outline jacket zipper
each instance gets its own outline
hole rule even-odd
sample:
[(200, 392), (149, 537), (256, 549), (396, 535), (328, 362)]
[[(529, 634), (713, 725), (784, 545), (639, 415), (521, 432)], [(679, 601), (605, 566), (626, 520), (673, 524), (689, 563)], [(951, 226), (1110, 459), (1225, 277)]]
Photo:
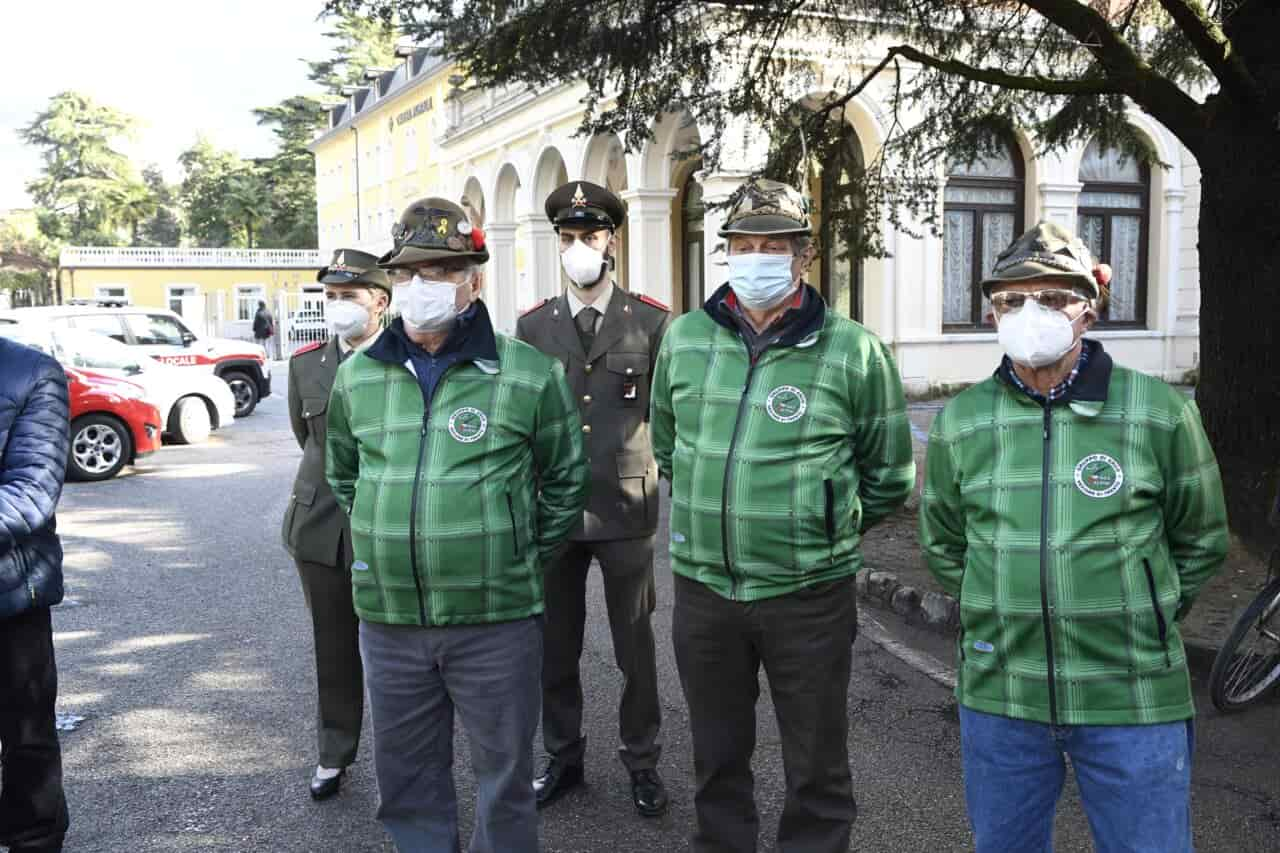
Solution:
[(512, 494), (509, 488), (506, 493), (506, 497), (512, 529), (514, 559), (519, 560), (521, 557), (520, 539), (517, 528)]
[(425, 601), (417, 557), (417, 521), (419, 496), (421, 488), (421, 476), (425, 458), (426, 443), (431, 409), (427, 403), (420, 433), (420, 443), (411, 502), (410, 531), (410, 561), (417, 594), (421, 626), (427, 627)]
[(727, 453), (722, 494), (721, 520), (723, 557), (726, 571), (730, 580), (730, 600), (736, 600), (737, 579), (732, 567), (729, 548), (728, 515), (728, 502), (732, 479), (732, 467), (733, 457), (740, 430), (741, 423), (747, 404), (752, 381), (757, 363), (757, 359), (751, 359), (748, 350), (749, 366), (742, 393), (740, 398), (730, 442)]
[(1151, 602), (1156, 619), (1159, 638), (1163, 649), (1166, 668), (1172, 667), (1167, 638), (1167, 623), (1164, 615), (1160, 608), (1157, 590), (1153, 572), (1149, 560), (1144, 558), (1143, 564), (1150, 595)]
[(1052, 406), (1046, 402), (1044, 406), (1043, 439), (1041, 526), (1040, 535), (1040, 577), (1042, 618), (1044, 627), (1051, 725), (1059, 725), (1056, 695), (1056, 680), (1057, 676), (1051, 610), (1049, 602), (1048, 578), (1048, 526), (1050, 506), (1050, 478), (1052, 427)]

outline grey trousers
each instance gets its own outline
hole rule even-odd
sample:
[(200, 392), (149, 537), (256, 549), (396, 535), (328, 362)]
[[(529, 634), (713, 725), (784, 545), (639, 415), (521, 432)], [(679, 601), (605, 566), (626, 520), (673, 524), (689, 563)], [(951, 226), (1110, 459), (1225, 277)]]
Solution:
[(542, 619), (532, 618), (488, 625), (429, 628), (361, 622), (359, 632), (373, 728), (375, 768), (380, 798), (377, 816), (392, 837), (400, 853), (456, 853), (460, 848), (453, 766), (454, 709), (467, 731), (478, 788), (475, 826), (468, 850), (472, 853), (536, 853), (538, 847), (536, 807), (532, 785), (532, 745), (538, 722), (542, 649)]
[(584, 696), (579, 663), (584, 643), (587, 574), (593, 557), (600, 562), (616, 666), (624, 677), (619, 710), (619, 756), (629, 771), (652, 769), (657, 765), (662, 750), (658, 740), (661, 718), (651, 617), (656, 601), (653, 561), (654, 536), (613, 541), (567, 542), (546, 573), (544, 595), (547, 618), (543, 667), (543, 736), (546, 752), (566, 764), (583, 764), (585, 747), (582, 725)]

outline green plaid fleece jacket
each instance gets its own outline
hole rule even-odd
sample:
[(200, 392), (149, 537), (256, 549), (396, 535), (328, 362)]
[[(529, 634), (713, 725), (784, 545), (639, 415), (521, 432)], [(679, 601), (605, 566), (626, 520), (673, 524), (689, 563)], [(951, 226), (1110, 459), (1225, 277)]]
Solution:
[(821, 298), (811, 290), (800, 315), (790, 321), (782, 339), (766, 348), (753, 364), (743, 339), (728, 316), (729, 287), (715, 293), (704, 308), (676, 319), (662, 342), (652, 383), (651, 431), (659, 471), (671, 482), (670, 558), (674, 572), (734, 600), (751, 601), (789, 594), (810, 585), (852, 575), (861, 569), (860, 534), (903, 503), (914, 485), (915, 471), (901, 379), (891, 355), (879, 340), (859, 324), (826, 310)]
[[(355, 611), (362, 621), (428, 626), (493, 623), (526, 617), (543, 611), (542, 563), (579, 521), (586, 494), (587, 472), (579, 417), (559, 363), (522, 342), (489, 332), (497, 360), (459, 361), (439, 381), (427, 413), (419, 382), (404, 363), (380, 360), (363, 352), (347, 359), (339, 369), (329, 404), (326, 475), (340, 504), (350, 515), (354, 561), (351, 572)], [(376, 346), (391, 343), (390, 329)]]
[(944, 589), (961, 601), (957, 699), (970, 709), (1014, 718), (1064, 725), (1125, 725), (1167, 722), (1191, 718), (1194, 708), (1178, 621), (1225, 558), (1229, 536), (1220, 475), (1194, 402), (1159, 380), (1115, 365), (1097, 342), (1085, 341), (1095, 351), (1065, 398), (1045, 408), (1009, 383), (1007, 359), (997, 375), (959, 394), (937, 417), (930, 436), (920, 522), (922, 543), (929, 566)]

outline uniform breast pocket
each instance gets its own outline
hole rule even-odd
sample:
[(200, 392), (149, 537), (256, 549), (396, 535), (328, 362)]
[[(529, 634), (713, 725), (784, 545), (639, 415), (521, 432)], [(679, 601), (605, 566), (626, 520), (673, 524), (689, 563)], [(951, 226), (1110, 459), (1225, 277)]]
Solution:
[(647, 353), (624, 353), (607, 353), (605, 357), (605, 366), (616, 389), (616, 398), (623, 407), (643, 407), (648, 405), (648, 380), (649, 358)]
[(642, 452), (622, 452), (617, 454), (617, 463), (620, 491), (620, 509), (635, 518), (642, 519), (645, 524), (649, 523), (653, 512), (651, 505), (656, 496), (652, 494), (657, 479), (656, 464), (650, 454)]
[(302, 403), (302, 417), (308, 421), (308, 428), (312, 436), (322, 438), (325, 434), (326, 412), (329, 400), (328, 396), (303, 396)]

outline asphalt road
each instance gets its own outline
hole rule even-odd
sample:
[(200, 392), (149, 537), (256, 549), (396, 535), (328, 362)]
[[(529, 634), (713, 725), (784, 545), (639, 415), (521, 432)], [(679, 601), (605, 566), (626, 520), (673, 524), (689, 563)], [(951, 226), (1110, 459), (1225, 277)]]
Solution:
[[(133, 473), (106, 483), (69, 485), (60, 508), (70, 603), (54, 611), (61, 684), (60, 710), (86, 716), (79, 729), (63, 735), (66, 784), (73, 822), (66, 851), (380, 851), (393, 849), (374, 818), (376, 799), (368, 735), (341, 796), (323, 804), (311, 803), (305, 789), (314, 760), (314, 709), (310, 627), (294, 566), (279, 543), (279, 525), (299, 454), (288, 428), (280, 370), (274, 398), (202, 447), (165, 449)], [(852, 850), (944, 853), (971, 849), (964, 808), (955, 705), (947, 690), (870, 640), (859, 637), (849, 698), (852, 722), (849, 738), (859, 813)], [(687, 721), (670, 643), (671, 572), (662, 553), (657, 568), (659, 603), (655, 618), (664, 716), (664, 773), (674, 802), (668, 816), (644, 821), (631, 808), (626, 777), (614, 754), (614, 706), (618, 690), (598, 576), (593, 576), (584, 675), (587, 686), (588, 785), (542, 814), (543, 850), (568, 853), (684, 851), (691, 822), (692, 763)], [(1195, 784), (1197, 846), (1200, 851), (1276, 851), (1280, 846), (1280, 702), (1226, 719), (1206, 710), (1200, 718)], [(776, 729), (766, 689), (760, 704), (755, 772), (764, 850), (770, 850), (782, 803), (783, 775)], [(1058, 851), (1091, 851), (1086, 823), (1070, 782), (1058, 823)], [(951, 663), (949, 643), (867, 610), (900, 643)], [(459, 734), (457, 770), (465, 837), (471, 823), (473, 786), (464, 734)]]

